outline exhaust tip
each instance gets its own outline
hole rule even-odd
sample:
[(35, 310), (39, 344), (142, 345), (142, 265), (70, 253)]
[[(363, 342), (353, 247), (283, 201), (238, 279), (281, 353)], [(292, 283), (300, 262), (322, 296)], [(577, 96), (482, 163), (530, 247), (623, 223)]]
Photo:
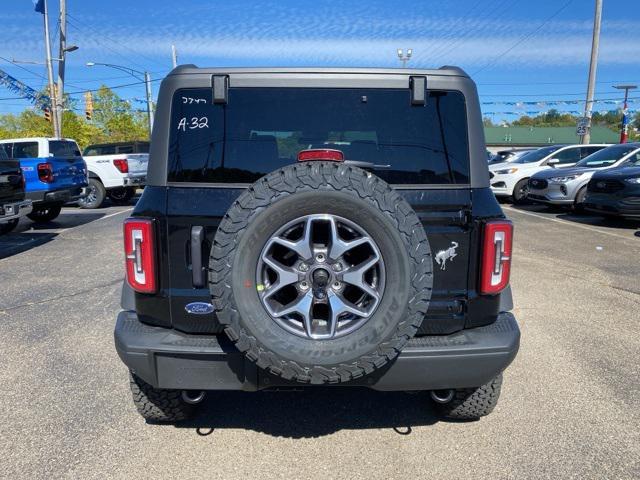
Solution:
[(193, 392), (184, 390), (181, 395), (184, 402), (191, 404), (198, 404), (204, 399), (206, 394), (205, 391)]
[(433, 401), (440, 404), (445, 404), (450, 402), (454, 398), (455, 392), (453, 389), (449, 389), (445, 390), (433, 390), (429, 393)]

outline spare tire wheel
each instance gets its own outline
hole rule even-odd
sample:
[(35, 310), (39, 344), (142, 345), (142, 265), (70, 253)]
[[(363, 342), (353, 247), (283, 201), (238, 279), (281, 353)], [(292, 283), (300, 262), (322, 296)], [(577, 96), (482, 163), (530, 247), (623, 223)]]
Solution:
[(210, 259), (210, 289), (219, 321), (224, 325), (226, 334), (247, 357), (261, 368), (284, 379), (316, 384), (344, 382), (370, 373), (394, 359), (421, 325), (430, 302), (432, 285), (432, 261), (429, 243), (423, 226), (407, 202), (380, 178), (360, 168), (332, 162), (309, 162), (287, 166), (263, 177), (241, 194), (223, 218), (216, 233)]

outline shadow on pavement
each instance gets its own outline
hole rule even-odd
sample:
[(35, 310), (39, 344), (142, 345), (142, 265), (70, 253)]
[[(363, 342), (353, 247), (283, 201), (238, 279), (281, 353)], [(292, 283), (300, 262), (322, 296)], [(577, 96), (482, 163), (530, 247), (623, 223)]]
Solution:
[(255, 431), (277, 437), (298, 438), (310, 438), (328, 435), (345, 429), (352, 430), (379, 428), (389, 428), (401, 435), (410, 435), (414, 426), (432, 425), (440, 420), (431, 404), (427, 391), (413, 394), (402, 392), (379, 392), (364, 388), (327, 388), (320, 387), (294, 391), (226, 392), (210, 392), (199, 408), (198, 416), (192, 420), (176, 424), (176, 428), (193, 428), (201, 436), (211, 435), (218, 429), (238, 428)]
[(55, 233), (14, 233), (0, 237), (0, 260), (18, 254), (47, 243), (58, 235)]
[(54, 239), (59, 234), (55, 230), (62, 229), (66, 229), (80, 226), (102, 218), (106, 213), (101, 212), (97, 213), (68, 214), (64, 214), (50, 222), (41, 223), (37, 224), (27, 219), (21, 220), (17, 228), (14, 232), (0, 236), (0, 259), (6, 258), (40, 246)]

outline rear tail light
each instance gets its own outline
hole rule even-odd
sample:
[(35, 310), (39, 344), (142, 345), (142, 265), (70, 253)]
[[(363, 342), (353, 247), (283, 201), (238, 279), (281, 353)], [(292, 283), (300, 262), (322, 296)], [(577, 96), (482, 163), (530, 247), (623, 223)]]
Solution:
[(38, 163), (37, 168), (38, 176), (39, 180), (45, 183), (51, 183), (54, 181), (53, 170), (51, 163)]
[(480, 293), (489, 295), (496, 294), (503, 290), (509, 282), (512, 252), (513, 224), (510, 221), (502, 220), (497, 221), (490, 221), (485, 224), (484, 230), (480, 284)]
[(113, 162), (115, 167), (122, 173), (128, 173), (129, 169), (128, 168), (128, 161), (125, 157), (125, 159), (114, 159)]
[(124, 221), (124, 239), (126, 262), (126, 275), (128, 284), (137, 292), (146, 293), (156, 293), (156, 267), (154, 223), (152, 219), (130, 218)]
[(26, 187), (26, 180), (23, 172), (21, 170), (20, 175), (20, 187), (23, 189), (27, 188)]
[(335, 161), (340, 162), (344, 161), (344, 155), (341, 150), (331, 149), (310, 149), (306, 150), (303, 150), (298, 153), (297, 160), (300, 162), (318, 160)]

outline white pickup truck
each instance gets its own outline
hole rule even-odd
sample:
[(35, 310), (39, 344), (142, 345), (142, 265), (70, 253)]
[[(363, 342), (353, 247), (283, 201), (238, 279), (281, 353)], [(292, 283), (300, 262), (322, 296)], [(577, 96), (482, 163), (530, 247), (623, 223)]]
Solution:
[(83, 153), (83, 157), (87, 165), (89, 180), (89, 194), (78, 202), (81, 207), (89, 209), (99, 208), (107, 196), (113, 203), (126, 205), (135, 194), (136, 188), (144, 187), (146, 180), (148, 161), (149, 142), (123, 142), (116, 143), (93, 145), (86, 147)]

